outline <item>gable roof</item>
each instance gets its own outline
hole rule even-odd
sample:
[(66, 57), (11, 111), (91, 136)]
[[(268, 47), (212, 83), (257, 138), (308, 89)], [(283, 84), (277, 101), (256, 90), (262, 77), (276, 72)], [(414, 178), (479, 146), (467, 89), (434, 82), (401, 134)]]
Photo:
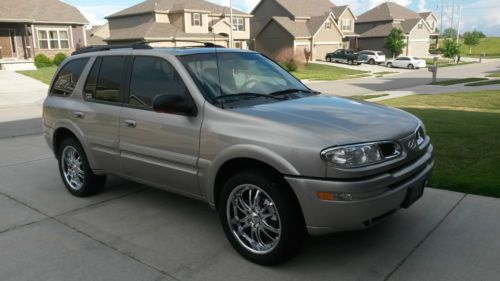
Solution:
[(368, 30), (360, 35), (360, 38), (380, 37), (384, 37), (388, 36), (393, 28), (397, 28), (402, 30), (404, 34), (409, 35), (411, 31), (415, 28), (415, 26), (421, 22), (429, 31), (431, 31), (429, 27), (425, 24), (424, 25), (423, 19), (419, 18), (420, 19), (408, 19), (401, 22), (390, 22), (383, 24), (378, 25), (373, 28)]
[(332, 11), (335, 17), (335, 18), (339, 18), (348, 8), (348, 5), (343, 5), (345, 6), (335, 6), (331, 8)]
[[(107, 19), (126, 16), (147, 13), (151, 13), (159, 11), (164, 12), (171, 12), (171, 13), (189, 10), (204, 11), (219, 14), (230, 14), (230, 7), (222, 6), (215, 4), (202, 0), (147, 0), (138, 4), (113, 14), (106, 17)], [(233, 13), (239, 15), (248, 15), (248, 14), (233, 8)]]
[[(335, 5), (329, 0), (274, 0), (279, 4), (289, 11), (293, 16), (298, 17), (309, 17), (323, 15), (326, 11), (330, 11)], [(261, 1), (267, 1), (263, 0)]]
[[(296, 22), (287, 17), (273, 17), (271, 21), (268, 24), (274, 21), (276, 22), (282, 27), (290, 34), (296, 38), (310, 37), (311, 35), (307, 22)], [(265, 29), (264, 27), (263, 30)]]
[(58, 23), (79, 24), (83, 25), (88, 24), (88, 21), (77, 8), (58, 0), (0, 0), (0, 22), (15, 22), (34, 23), (38, 22), (45, 23)]
[(357, 17), (357, 22), (364, 22), (389, 21), (396, 19), (404, 19), (402, 20), (421, 18), (419, 14), (405, 7), (395, 3), (391, 2), (385, 2), (362, 14)]
[(425, 19), (433, 13), (431, 12), (422, 12), (418, 13), (423, 19)]

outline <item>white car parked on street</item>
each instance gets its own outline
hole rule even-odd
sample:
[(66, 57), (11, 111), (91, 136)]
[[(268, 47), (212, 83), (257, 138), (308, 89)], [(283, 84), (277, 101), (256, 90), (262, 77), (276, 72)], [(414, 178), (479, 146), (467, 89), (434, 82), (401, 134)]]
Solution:
[(370, 65), (379, 64), (384, 64), (386, 59), (386, 57), (384, 53), (380, 51), (364, 50), (358, 53), (365, 55), (366, 55), (367, 59), (366, 58), (367, 63), (372, 64)]
[(386, 65), (386, 66), (390, 68), (395, 67), (400, 68), (417, 69), (426, 67), (426, 61), (422, 59), (416, 58), (418, 57), (401, 56), (394, 60), (388, 61)]

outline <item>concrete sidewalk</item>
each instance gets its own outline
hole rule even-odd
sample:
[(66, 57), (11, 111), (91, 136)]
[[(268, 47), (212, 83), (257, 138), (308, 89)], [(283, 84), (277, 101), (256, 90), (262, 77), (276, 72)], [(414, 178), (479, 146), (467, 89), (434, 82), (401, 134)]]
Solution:
[(400, 211), (389, 221), (368, 230), (309, 238), (299, 256), (288, 263), (274, 267), (263, 267), (247, 262), (233, 250), (224, 236), (216, 213), (203, 203), (116, 178), (110, 177), (105, 192), (94, 197), (82, 199), (73, 197), (66, 191), (58, 175), (57, 164), (41, 135), (0, 140), (0, 281), (45, 280), (134, 281), (165, 280), (392, 280), (498, 280), (500, 251), (500, 222), (497, 217), (500, 212), (500, 200), (427, 188), (424, 197), (409, 209)]

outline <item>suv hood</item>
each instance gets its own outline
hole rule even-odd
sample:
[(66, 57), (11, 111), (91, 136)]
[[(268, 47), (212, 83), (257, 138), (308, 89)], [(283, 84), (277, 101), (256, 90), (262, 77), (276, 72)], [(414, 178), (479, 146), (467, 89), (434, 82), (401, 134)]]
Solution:
[(322, 138), (331, 145), (336, 145), (385, 140), (395, 140), (408, 136), (416, 130), (420, 122), (415, 116), (400, 110), (375, 104), (327, 95), (320, 95), (311, 97), (246, 107), (235, 108), (231, 111), (283, 124), (287, 130), (302, 130), (306, 133), (313, 134), (315, 138)]

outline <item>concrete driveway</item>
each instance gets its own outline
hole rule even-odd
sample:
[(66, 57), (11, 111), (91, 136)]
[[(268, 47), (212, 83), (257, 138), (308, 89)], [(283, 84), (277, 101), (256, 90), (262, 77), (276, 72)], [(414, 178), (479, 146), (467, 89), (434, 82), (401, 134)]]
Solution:
[(59, 177), (56, 162), (41, 135), (0, 140), (0, 281), (44, 280), (135, 281), (164, 280), (398, 280), (498, 280), (500, 251), (500, 200), (427, 188), (424, 197), (409, 209), (399, 212), (390, 220), (369, 230), (308, 238), (299, 257), (277, 267), (262, 267), (248, 262), (240, 257), (229, 245), (219, 224), (218, 217), (206, 204), (110, 176), (105, 192), (94, 197), (83, 199), (72, 197), (65, 189)]
[[(432, 74), (426, 69), (421, 69), (417, 70), (405, 70), (398, 74), (381, 77), (371, 77), (347, 80), (341, 80), (326, 82), (309, 82), (308, 86), (317, 91), (343, 96), (361, 95), (370, 93), (411, 88), (416, 86), (427, 85), (432, 82)], [(438, 68), (438, 81), (453, 79), (473, 77), (483, 77), (487, 74), (499, 70), (500, 63), (499, 59), (485, 63), (481, 63), (469, 64), (458, 66)], [(394, 69), (379, 67), (384, 71), (393, 71)]]

